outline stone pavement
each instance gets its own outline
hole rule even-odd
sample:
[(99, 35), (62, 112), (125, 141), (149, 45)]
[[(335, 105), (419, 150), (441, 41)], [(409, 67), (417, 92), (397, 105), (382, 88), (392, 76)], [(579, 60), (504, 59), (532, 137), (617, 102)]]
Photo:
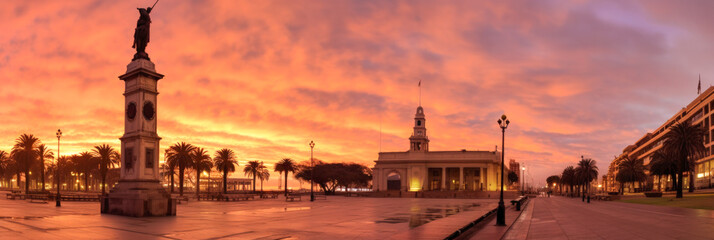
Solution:
[(665, 239), (714, 239), (714, 211), (709, 210), (693, 209), (602, 201), (593, 201), (589, 204), (583, 202), (578, 198), (550, 197), (531, 199), (530, 205), (519, 220), (515, 223), (503, 239)]
[(442, 239), (460, 227), (477, 218), (496, 206), (496, 199), (425, 199), (403, 198), (368, 198), (329, 196), (326, 200), (287, 202), (282, 199), (261, 199), (239, 202), (225, 202), (191, 201), (178, 206), (178, 216), (172, 217), (137, 218), (99, 214), (99, 203), (77, 202), (63, 202), (59, 209), (53, 204), (39, 204), (21, 200), (0, 199), (0, 239), (40, 239), (44, 240), (59, 239)]

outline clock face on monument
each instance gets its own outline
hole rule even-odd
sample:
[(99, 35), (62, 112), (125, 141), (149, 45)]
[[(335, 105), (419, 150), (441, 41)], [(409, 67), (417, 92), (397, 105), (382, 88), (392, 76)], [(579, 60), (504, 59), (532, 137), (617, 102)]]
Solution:
[(144, 105), (143, 108), (143, 112), (142, 110), (143, 115), (146, 120), (151, 120), (154, 118), (155, 112), (154, 105), (150, 102), (147, 101)]
[(127, 107), (126, 111), (126, 115), (129, 120), (133, 120), (135, 118), (137, 110), (136, 108), (136, 104), (134, 102), (130, 102)]

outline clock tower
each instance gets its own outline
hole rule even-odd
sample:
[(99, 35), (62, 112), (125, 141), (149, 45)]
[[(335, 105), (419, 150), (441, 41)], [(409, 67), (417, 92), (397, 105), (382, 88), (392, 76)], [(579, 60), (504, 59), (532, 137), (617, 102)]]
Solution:
[(420, 105), (417, 109), (414, 120), (413, 135), (409, 138), (410, 142), (410, 152), (428, 152), (428, 146), (429, 140), (426, 133), (425, 121), (425, 117), (423, 109)]

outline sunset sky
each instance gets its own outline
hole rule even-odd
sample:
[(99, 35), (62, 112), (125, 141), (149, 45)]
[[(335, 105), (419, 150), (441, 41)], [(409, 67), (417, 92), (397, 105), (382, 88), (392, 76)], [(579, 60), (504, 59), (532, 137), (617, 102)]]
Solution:
[[(714, 40), (714, 1), (525, 1), (426, 1), (183, 1), (161, 0), (152, 13), (151, 40), (146, 50), (164, 79), (159, 81), (158, 128), (162, 148), (182, 140), (212, 151), (226, 147), (236, 151), (241, 165), (250, 160), (261, 160), (271, 165), (285, 156), (302, 162), (310, 158), (309, 140), (316, 141), (315, 158), (330, 162), (358, 162), (372, 167), (380, 149), (380, 125), (383, 151), (406, 151), (419, 94), (417, 83), (422, 79), (422, 104), (426, 114), (431, 150), (491, 150), (502, 141), (496, 121), (503, 112), (512, 120), (506, 134), (506, 158), (526, 163), (534, 182), (543, 184), (545, 178), (578, 161), (581, 155), (595, 159), (603, 174), (615, 154), (658, 126), (696, 97), (698, 74), (705, 89), (713, 80)], [(56, 129), (63, 130), (62, 154), (78, 153), (105, 142), (118, 148), (124, 120), (123, 82), (118, 79), (135, 53), (131, 46), (139, 8), (150, 6), (155, 1), (0, 1), (0, 129), (0, 150), (8, 151), (21, 133), (33, 133), (56, 151)], [(277, 186), (277, 172), (268, 185)], [(242, 171), (232, 176), (243, 177)]]

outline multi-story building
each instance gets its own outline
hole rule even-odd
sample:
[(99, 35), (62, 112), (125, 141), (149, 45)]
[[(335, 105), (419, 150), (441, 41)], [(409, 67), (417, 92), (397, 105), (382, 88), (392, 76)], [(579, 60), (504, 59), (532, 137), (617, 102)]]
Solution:
[[(648, 165), (654, 152), (662, 148), (665, 138), (665, 134), (669, 131), (669, 127), (681, 122), (689, 122), (690, 124), (700, 126), (708, 131), (702, 140), (706, 149), (706, 155), (694, 161), (696, 164), (694, 178), (695, 188), (712, 188), (712, 173), (714, 173), (714, 166), (712, 165), (714, 149), (712, 138), (714, 135), (714, 105), (714, 87), (709, 87), (685, 107), (680, 110), (664, 123), (653, 131), (646, 134), (635, 143), (626, 147), (621, 155), (615, 158), (613, 164), (625, 157), (642, 159), (646, 167)], [(654, 177), (648, 177), (645, 187), (636, 182), (633, 186), (626, 186), (625, 189), (632, 187), (636, 189), (665, 189), (670, 183), (671, 179), (667, 176), (662, 178)], [(614, 179), (617, 170), (611, 168), (606, 179)], [(683, 184), (684, 188), (688, 188), (689, 184), (689, 175), (685, 172)], [(620, 188), (616, 184), (612, 184), (607, 188), (610, 190)]]
[(409, 139), (410, 147), (408, 151), (396, 152), (380, 152), (373, 169), (373, 191), (380, 191), (394, 190), (405, 191), (498, 191), (500, 180), (501, 152), (496, 151), (468, 151), (464, 149), (457, 151), (429, 151), (429, 140), (426, 130), (426, 120), (423, 108), (418, 106), (414, 120), (413, 133)]

